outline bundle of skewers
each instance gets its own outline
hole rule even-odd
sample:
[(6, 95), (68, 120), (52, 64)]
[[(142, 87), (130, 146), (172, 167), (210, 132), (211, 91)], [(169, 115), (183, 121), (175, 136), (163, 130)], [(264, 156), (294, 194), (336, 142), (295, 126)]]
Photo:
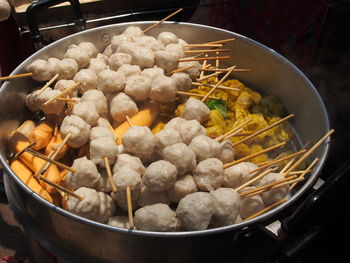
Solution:
[[(231, 51), (223, 46), (234, 38), (199, 44), (189, 44), (169, 31), (160, 33), (157, 39), (144, 34), (180, 11), (179, 10), (143, 31), (137, 27), (129, 27), (121, 34), (114, 37), (103, 53), (99, 53), (93, 43), (83, 42), (68, 47), (63, 59), (54, 58), (34, 60), (28, 67), (28, 73), (0, 78), (4, 80), (30, 76), (35, 80), (47, 83), (27, 96), (26, 105), (32, 111), (42, 111), (46, 117), (37, 124), (31, 121), (24, 122), (11, 136), (9, 141), (12, 151), (11, 168), (23, 182), (36, 193), (48, 201), (59, 205), (71, 212), (95, 221), (132, 229), (156, 231), (200, 230), (208, 228), (229, 225), (258, 216), (286, 201), (290, 192), (300, 182), (304, 181), (318, 161), (317, 157), (303, 170), (298, 169), (335, 130), (330, 131), (311, 147), (287, 155), (283, 155), (258, 165), (250, 162), (252, 158), (285, 147), (287, 143), (282, 142), (242, 158), (235, 160), (235, 146), (254, 140), (257, 136), (293, 118), (291, 114), (264, 128), (249, 134), (242, 134), (244, 128), (251, 120), (236, 125), (229, 131), (215, 138), (208, 137), (203, 126), (210, 112), (205, 102), (209, 99), (215, 99), (214, 92), (219, 89), (226, 91), (239, 90), (222, 84), (234, 72), (250, 71), (232, 66), (224, 69), (220, 61), (231, 58), (220, 54)], [(160, 113), (160, 105), (171, 102), (188, 95), (180, 117), (172, 118), (159, 133), (153, 134), (150, 127)], [(188, 92), (192, 87), (203, 87), (210, 88), (205, 95)], [(230, 138), (240, 135), (242, 140), (231, 143)], [(204, 83), (208, 78), (216, 78), (215, 84)], [(73, 151), (74, 161), (68, 157)]]

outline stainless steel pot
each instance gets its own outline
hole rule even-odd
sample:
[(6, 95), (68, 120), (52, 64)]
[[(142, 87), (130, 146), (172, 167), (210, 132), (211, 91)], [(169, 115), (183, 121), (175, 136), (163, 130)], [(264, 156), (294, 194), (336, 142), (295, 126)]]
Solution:
[[(265, 224), (277, 216), (298, 199), (313, 185), (326, 158), (329, 146), (328, 141), (313, 154), (321, 159), (306, 182), (293, 193), (289, 200), (278, 207), (254, 219), (241, 223), (220, 228), (189, 232), (163, 233), (122, 229), (98, 223), (79, 217), (49, 203), (35, 194), (22, 183), (11, 170), (8, 164), (7, 138), (10, 131), (16, 128), (28, 115), (24, 103), (25, 96), (35, 86), (35, 82), (28, 78), (10, 80), (4, 84), (0, 91), (0, 141), (1, 161), (5, 169), (5, 186), (8, 199), (17, 218), (27, 232), (43, 246), (53, 253), (69, 262), (193, 262), (195, 258), (203, 252), (201, 245), (207, 242), (221, 246), (224, 238), (228, 237), (232, 240), (233, 234), (245, 228), (260, 224)], [(233, 64), (240, 68), (248, 68), (252, 71), (236, 73), (235, 77), (264, 93), (277, 96), (286, 108), (288, 112), (296, 115), (292, 123), (301, 145), (309, 141), (315, 142), (323, 136), (329, 129), (329, 122), (324, 104), (310, 81), (291, 63), (273, 50), (246, 37), (227, 31), (216, 28), (196, 24), (165, 22), (148, 33), (155, 36), (164, 31), (171, 31), (190, 43), (200, 43), (235, 37), (235, 41), (227, 45), (231, 50), (229, 65)], [(100, 49), (104, 48), (109, 42), (113, 35), (121, 33), (127, 26), (136, 25), (145, 28), (154, 22), (139, 22), (107, 26), (85, 31), (59, 40), (37, 52), (16, 68), (13, 74), (23, 73), (26, 66), (36, 58), (61, 57), (68, 45), (82, 41), (92, 41)]]

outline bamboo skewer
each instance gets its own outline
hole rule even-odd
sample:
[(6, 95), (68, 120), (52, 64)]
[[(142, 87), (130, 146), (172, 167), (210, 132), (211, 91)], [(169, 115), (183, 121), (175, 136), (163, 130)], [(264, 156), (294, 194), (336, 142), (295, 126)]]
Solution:
[(154, 28), (162, 23), (175, 15), (183, 10), (183, 8), (181, 8), (177, 10), (166, 17), (162, 19), (158, 22), (157, 23), (150, 26), (144, 30), (143, 29), (143, 33), (145, 33)]
[(29, 148), (35, 145), (36, 143), (35, 142), (31, 142), (30, 144), (18, 152), (14, 155), (14, 158), (18, 158), (21, 154), (25, 152), (27, 148)]
[(106, 168), (106, 173), (107, 171), (108, 178), (112, 187), (112, 191), (115, 192), (117, 192), (117, 187), (113, 179), (112, 171), (111, 170), (109, 160), (107, 156), (105, 156), (104, 159), (105, 164)]
[[(219, 89), (231, 91), (239, 91), (239, 89), (237, 88), (228, 87), (224, 86), (218, 86), (217, 89)], [(197, 86), (204, 86), (212, 88), (215, 86), (211, 84), (209, 84), (196, 82), (192, 82), (192, 85)]]
[(84, 198), (78, 195), (72, 191), (58, 184), (52, 182), (44, 177), (40, 175), (38, 175), (38, 179), (43, 181), (53, 187), (56, 188), (61, 191), (76, 198), (81, 201), (85, 200), (84, 199)]
[(227, 168), (229, 167), (245, 161), (255, 157), (259, 155), (263, 154), (278, 148), (286, 145), (286, 142), (283, 142), (278, 144), (262, 150), (253, 154), (246, 156), (238, 160), (232, 161), (234, 162), (227, 163), (222, 167)]
[[(259, 194), (265, 191), (266, 191), (280, 187), (291, 183), (296, 181), (293, 180), (297, 178), (296, 174), (277, 181), (273, 182), (269, 184), (263, 185), (263, 186), (240, 193), (240, 196), (243, 197), (251, 197), (251, 196)], [(284, 184), (285, 183), (287, 184)]]
[[(68, 133), (63, 140), (61, 144), (59, 144), (59, 145), (55, 151), (50, 152), (50, 154), (48, 156), (49, 159), (55, 160), (55, 159), (59, 153), (62, 149), (65, 144), (66, 144), (68, 140), (71, 136), (71, 133)], [(41, 175), (45, 174), (45, 173), (51, 164), (50, 162), (46, 161), (42, 167), (41, 169), (34, 174), (34, 177), (39, 175), (40, 173)]]
[(207, 44), (221, 44), (233, 41), (236, 39), (234, 38), (229, 38), (227, 39), (220, 40), (209, 42), (205, 43)]
[(204, 43), (200, 44), (187, 44), (183, 46), (186, 47), (191, 48), (202, 47), (222, 47), (223, 45), (224, 44), (216, 43)]
[(235, 190), (238, 192), (248, 186), (255, 182), (266, 175), (272, 172), (277, 169), (274, 169), (270, 168), (266, 170), (261, 172), (261, 173), (255, 176), (251, 179), (245, 183), (236, 188)]
[(12, 79), (26, 77), (31, 76), (34, 74), (32, 73), (21, 73), (23, 74), (12, 75), (8, 76), (0, 77), (0, 81), (3, 81)]
[(202, 98), (201, 102), (204, 102), (215, 90), (231, 73), (233, 70), (235, 66), (233, 66), (229, 68), (229, 70), (215, 85), (205, 96), (205, 97)]
[[(205, 60), (204, 61), (202, 65), (203, 68), (206, 68), (208, 66), (207, 63), (209, 61)], [(200, 77), (203, 77), (204, 75), (204, 71), (200, 72)], [(205, 54), (206, 57), (208, 57), (208, 54)]]
[(185, 50), (184, 52), (188, 54), (195, 53), (205, 53), (220, 52), (228, 52), (231, 50), (229, 49), (200, 49), (196, 50)]
[(265, 128), (260, 130), (245, 138), (239, 141), (234, 143), (233, 146), (233, 147), (239, 144), (247, 141), (264, 132), (284, 122), (293, 117), (294, 117), (294, 114), (291, 114), (286, 117), (272, 124)]
[(229, 131), (222, 135), (221, 135), (214, 140), (220, 141), (225, 140), (227, 136), (228, 137), (231, 137), (232, 134), (239, 130), (253, 120), (249, 118), (248, 119), (236, 127), (234, 127)]
[(283, 157), (276, 160), (274, 160), (252, 171), (249, 173), (254, 173), (267, 168), (273, 165), (275, 165), (279, 163), (289, 159), (300, 155), (306, 152), (306, 150), (304, 149), (302, 150), (297, 152)]
[(231, 57), (229, 56), (217, 56), (215, 57), (203, 57), (191, 58), (187, 58), (179, 59), (178, 62), (183, 62), (196, 61), (211, 60), (215, 60), (228, 59)]
[[(182, 95), (194, 96), (203, 98), (207, 95), (193, 93), (189, 92), (179, 91), (177, 91), (177, 94)], [(216, 99), (221, 99), (219, 98), (214, 96), (210, 96), (207, 98)]]
[[(203, 68), (203, 67), (198, 70), (203, 71), (221, 72), (227, 72), (228, 70), (229, 69), (213, 68)], [(237, 72), (243, 72), (250, 71), (250, 69), (244, 69), (236, 68), (232, 71)]]
[(134, 229), (133, 217), (132, 210), (132, 206), (131, 191), (130, 186), (127, 186), (126, 188), (127, 204), (128, 210), (129, 226), (131, 230)]
[(222, 139), (221, 140), (217, 140), (215, 141), (219, 141), (219, 142), (227, 140), (231, 137), (235, 136), (243, 131), (243, 128), (241, 128), (229, 134)]
[[(316, 158), (304, 171), (303, 170), (299, 177), (302, 178), (304, 178), (305, 175), (311, 171), (314, 166), (315, 166), (319, 159), (320, 158)], [(296, 183), (294, 183), (289, 187), (289, 191), (290, 191), (295, 187)], [(291, 171), (290, 174), (292, 173)]]
[(252, 215), (244, 219), (243, 221), (246, 221), (254, 218), (272, 209), (285, 202), (287, 200), (285, 199), (281, 199), (281, 200), (260, 210)]
[(197, 79), (198, 82), (201, 81), (205, 80), (212, 77), (216, 76), (222, 73), (223, 72), (215, 72), (211, 74), (204, 76), (204, 72), (206, 71), (202, 70), (201, 69), (200, 78)]
[(80, 81), (77, 82), (72, 86), (63, 91), (59, 94), (58, 94), (50, 99), (44, 103), (42, 104), (45, 106), (47, 105), (58, 98), (62, 96), (67, 94), (76, 88), (80, 85)]
[(59, 74), (57, 74), (52, 78), (42, 87), (37, 95), (38, 96), (39, 96), (53, 83), (59, 76)]
[(25, 148), (25, 150), (24, 151), (29, 153), (37, 157), (49, 162), (58, 166), (66, 170), (68, 170), (74, 173), (76, 172), (76, 169), (74, 169), (64, 164), (49, 158), (46, 156), (30, 148)]
[(332, 129), (323, 137), (300, 158), (286, 171), (283, 174), (283, 176), (288, 176), (289, 172), (293, 171), (298, 165), (299, 165), (309, 156), (327, 139), (327, 138), (336, 130)]
[(185, 71), (194, 67), (194, 65), (190, 65), (190, 66), (179, 68), (176, 69), (168, 73), (167, 75), (172, 75), (172, 74)]

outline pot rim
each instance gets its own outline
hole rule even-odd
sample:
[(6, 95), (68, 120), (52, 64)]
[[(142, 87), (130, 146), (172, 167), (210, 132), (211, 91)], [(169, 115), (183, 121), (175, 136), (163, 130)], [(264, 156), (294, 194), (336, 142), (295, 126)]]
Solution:
[[(35, 193), (20, 180), (11, 169), (4, 156), (0, 153), (0, 160), (7, 174), (11, 176), (20, 186), (23, 189), (34, 198), (38, 200), (53, 211), (62, 214), (70, 219), (110, 231), (139, 236), (158, 237), (169, 238), (210, 235), (217, 234), (228, 231), (233, 231), (242, 229), (248, 227), (267, 221), (292, 204), (310, 187), (315, 183), (329, 153), (330, 143), (330, 137), (324, 143), (324, 150), (317, 165), (313, 169), (314, 171), (299, 189), (283, 203), (263, 214), (247, 221), (227, 226), (215, 228), (196, 231), (166, 232), (161, 232), (137, 230), (131, 230), (112, 226), (84, 218), (69, 212), (62, 208), (58, 207), (44, 199)], [(223, 29), (210, 26), (192, 23), (171, 21), (165, 21), (164, 24), (182, 25), (201, 28), (205, 28), (211, 30), (220, 31), (231, 35), (234, 37), (241, 38), (263, 49), (285, 63), (304, 79), (311, 89), (313, 94), (319, 101), (322, 110), (322, 114), (325, 118), (327, 130), (331, 128), (326, 108), (319, 94), (314, 86), (301, 70), (297, 68), (294, 64), (274, 50), (254, 40), (240, 34)], [(101, 31), (104, 29), (116, 27), (116, 25), (108, 25), (90, 29), (67, 36), (52, 43), (40, 50), (30, 56), (14, 69), (11, 75), (22, 73), (23, 69), (22, 65), (31, 60), (38, 57), (42, 52), (78, 35), (83, 35), (95, 31)], [(117, 24), (119, 27), (135, 25), (144, 25), (153, 24), (159, 21), (140, 21), (136, 22), (128, 22)], [(8, 85), (6, 81), (1, 87), (5, 87)], [(0, 88), (0, 94), (4, 90)]]

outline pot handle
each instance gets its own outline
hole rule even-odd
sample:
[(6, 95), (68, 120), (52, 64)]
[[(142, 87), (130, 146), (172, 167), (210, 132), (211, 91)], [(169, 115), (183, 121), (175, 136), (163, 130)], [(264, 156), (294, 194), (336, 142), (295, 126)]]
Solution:
[(39, 28), (36, 22), (36, 13), (40, 11), (61, 3), (65, 2), (69, 2), (73, 10), (76, 17), (75, 24), (80, 31), (85, 29), (86, 20), (85, 19), (81, 9), (80, 4), (78, 0), (43, 0), (32, 3), (27, 9), (26, 12), (26, 16), (30, 32), (31, 32), (35, 48), (38, 50), (45, 46), (43, 38), (40, 33)]
[(350, 184), (350, 160), (347, 160), (326, 180), (324, 184), (303, 201), (300, 206), (296, 209), (292, 215), (282, 220), (281, 225), (283, 232), (288, 235), (306, 232), (315, 225), (322, 225), (328, 222), (326, 221), (331, 219), (332, 213), (336, 212), (336, 202), (341, 203), (342, 196), (349, 191), (348, 187)]

